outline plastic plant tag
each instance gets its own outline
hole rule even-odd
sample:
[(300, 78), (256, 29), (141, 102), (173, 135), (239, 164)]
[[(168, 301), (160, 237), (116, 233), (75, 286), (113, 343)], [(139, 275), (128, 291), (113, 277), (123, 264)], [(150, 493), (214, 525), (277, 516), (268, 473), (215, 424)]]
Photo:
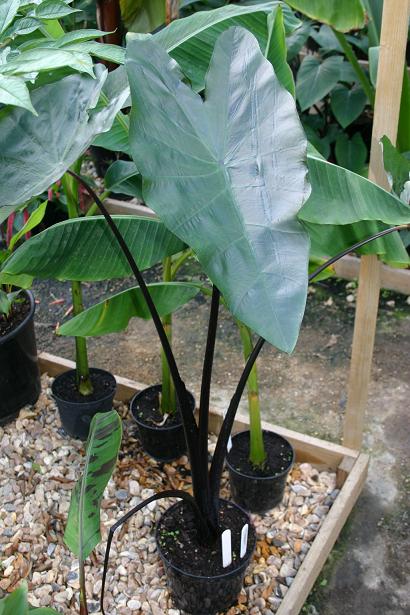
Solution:
[[(229, 437), (227, 445), (227, 452), (229, 453), (232, 448), (232, 438), (230, 434)], [(224, 420), (227, 412), (227, 410), (226, 409), (223, 414), (223, 415)]]
[(241, 559), (245, 556), (247, 549), (248, 536), (249, 526), (250, 525), (246, 524), (242, 527), (241, 536), (240, 557)]
[(224, 568), (229, 566), (232, 562), (232, 558), (231, 535), (231, 531), (232, 530), (228, 529), (223, 532), (221, 536), (222, 544), (222, 559)]

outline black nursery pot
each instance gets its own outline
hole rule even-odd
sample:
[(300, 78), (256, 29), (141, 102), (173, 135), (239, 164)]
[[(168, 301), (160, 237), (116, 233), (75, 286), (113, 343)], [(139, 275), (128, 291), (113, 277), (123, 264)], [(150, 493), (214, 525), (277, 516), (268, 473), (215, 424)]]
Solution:
[(38, 365), (36, 343), (34, 329), (34, 319), (35, 305), (33, 293), (26, 291), (30, 306), (29, 311), (24, 320), (11, 331), (5, 335), (0, 337), (0, 426), (17, 417), (21, 408), (27, 404), (33, 404), (38, 400), (41, 389), (40, 373)]
[[(159, 394), (161, 390), (161, 385), (155, 385), (145, 389), (134, 396), (130, 403), (130, 410), (134, 419), (137, 423), (139, 435), (143, 448), (150, 456), (159, 461), (164, 462), (169, 462), (177, 459), (186, 452), (187, 448), (183, 427), (179, 410), (179, 404), (177, 400), (177, 411), (170, 421), (168, 418), (164, 425), (159, 426), (152, 422), (153, 417), (157, 423), (161, 421), (161, 415), (159, 411)], [(188, 392), (192, 412), (195, 412), (195, 400), (192, 394)]]
[(253, 513), (264, 514), (282, 502), (288, 474), (294, 464), (295, 454), (292, 445), (283, 437), (273, 432), (263, 430), (263, 436), (267, 458), (266, 469), (262, 471), (254, 469), (249, 461), (250, 431), (241, 432), (232, 437), (232, 447), (227, 456), (227, 464), (229, 471), (231, 491), (234, 501), (246, 510)]
[(90, 368), (90, 374), (91, 380), (95, 391), (89, 396), (83, 396), (77, 391), (76, 384), (76, 369), (69, 370), (56, 377), (52, 385), (52, 393), (58, 408), (62, 425), (67, 434), (77, 439), (86, 440), (88, 436), (91, 421), (94, 415), (101, 412), (106, 412), (111, 410), (113, 406), (113, 402), (116, 390), (116, 380), (112, 374), (104, 370), (95, 368)]
[(234, 503), (221, 500), (221, 508), (229, 509), (234, 516), (237, 528), (242, 528), (244, 524), (249, 523), (247, 550), (243, 558), (239, 560), (240, 535), (232, 533), (232, 540), (233, 552), (236, 556), (231, 565), (223, 572), (209, 576), (193, 573), (193, 560), (201, 556), (201, 548), (196, 545), (184, 545), (185, 550), (188, 555), (186, 569), (176, 565), (173, 559), (162, 545), (162, 534), (170, 529), (175, 531), (179, 528), (181, 508), (187, 505), (183, 501), (179, 501), (168, 509), (159, 520), (156, 530), (156, 541), (158, 550), (167, 574), (167, 584), (175, 607), (185, 613), (196, 615), (214, 615), (219, 612), (225, 611), (237, 602), (238, 595), (242, 589), (245, 573), (254, 552), (256, 541), (255, 532), (247, 513)]

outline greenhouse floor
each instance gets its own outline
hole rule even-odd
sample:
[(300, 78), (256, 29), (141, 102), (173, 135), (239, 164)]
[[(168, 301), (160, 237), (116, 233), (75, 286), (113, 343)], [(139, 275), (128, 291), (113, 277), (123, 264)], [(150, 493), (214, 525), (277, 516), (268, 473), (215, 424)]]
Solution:
[[(366, 615), (410, 615), (410, 540), (409, 536), (410, 464), (408, 453), (410, 430), (408, 411), (410, 395), (410, 307), (405, 297), (383, 292), (378, 324), (364, 448), (372, 456), (367, 484), (320, 577), (304, 608), (309, 615), (340, 615), (347, 613)], [(265, 347), (259, 366), (262, 411), (265, 419), (302, 432), (340, 443), (345, 403), (356, 292), (353, 283), (333, 282), (314, 286), (309, 296), (305, 320), (295, 353), (290, 357)], [(159, 348), (151, 322), (133, 320), (126, 332), (90, 340), (90, 364), (148, 384), (158, 382), (160, 375)], [(197, 396), (208, 311), (205, 299), (198, 298), (178, 312), (174, 320), (174, 348), (187, 384)], [(54, 336), (54, 329), (70, 308), (69, 286), (62, 283), (37, 282), (34, 288), (38, 302), (36, 330), (39, 350), (73, 359), (73, 340)], [(225, 407), (239, 375), (242, 363), (239, 335), (227, 314), (222, 312), (215, 360), (213, 405)], [(86, 286), (84, 292), (86, 305), (100, 300), (132, 283), (112, 282)]]

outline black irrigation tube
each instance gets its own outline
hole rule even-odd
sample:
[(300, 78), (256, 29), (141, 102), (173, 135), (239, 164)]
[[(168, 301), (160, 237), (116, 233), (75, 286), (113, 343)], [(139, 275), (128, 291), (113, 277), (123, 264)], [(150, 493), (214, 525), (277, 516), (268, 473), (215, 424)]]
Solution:
[[(175, 497), (189, 502), (193, 507), (198, 515), (198, 518), (201, 519), (201, 515), (194, 497), (188, 493), (181, 490), (165, 490), (146, 499), (134, 507), (124, 515), (110, 527), (104, 561), (104, 567), (102, 581), (100, 605), (102, 614), (105, 615), (104, 606), (104, 600), (106, 580), (108, 569), (110, 551), (113, 538), (116, 530), (140, 510), (152, 502), (161, 499)], [(206, 531), (205, 527), (202, 531)]]

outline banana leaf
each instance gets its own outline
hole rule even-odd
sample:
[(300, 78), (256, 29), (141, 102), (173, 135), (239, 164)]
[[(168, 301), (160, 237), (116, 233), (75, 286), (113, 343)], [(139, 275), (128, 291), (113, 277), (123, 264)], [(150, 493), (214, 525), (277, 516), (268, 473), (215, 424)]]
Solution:
[(92, 420), (86, 447), (85, 465), (82, 477), (78, 481), (72, 493), (67, 523), (64, 536), (64, 541), (73, 553), (83, 561), (101, 540), (100, 523), (100, 505), (104, 490), (111, 476), (115, 466), (121, 442), (122, 428), (121, 419), (115, 410), (96, 414)]
[[(32, 278), (85, 281), (96, 281), (127, 277), (131, 272), (129, 265), (113, 236), (104, 218), (100, 216), (69, 220), (55, 225), (24, 242), (3, 265), (0, 274), (0, 283), (12, 281), (13, 277), (23, 274)], [(158, 219), (130, 216), (113, 216), (113, 217), (139, 267), (143, 270), (157, 263), (166, 257), (182, 251), (187, 245), (166, 229)]]
[[(58, 330), (58, 334), (68, 336), (79, 336), (83, 337), (103, 335), (124, 330), (132, 317), (139, 317), (149, 321), (151, 316), (139, 286), (121, 292), (89, 308), (62, 325)], [(176, 282), (148, 284), (148, 289), (160, 316), (163, 317), (174, 312), (195, 297), (201, 290), (200, 284)]]

